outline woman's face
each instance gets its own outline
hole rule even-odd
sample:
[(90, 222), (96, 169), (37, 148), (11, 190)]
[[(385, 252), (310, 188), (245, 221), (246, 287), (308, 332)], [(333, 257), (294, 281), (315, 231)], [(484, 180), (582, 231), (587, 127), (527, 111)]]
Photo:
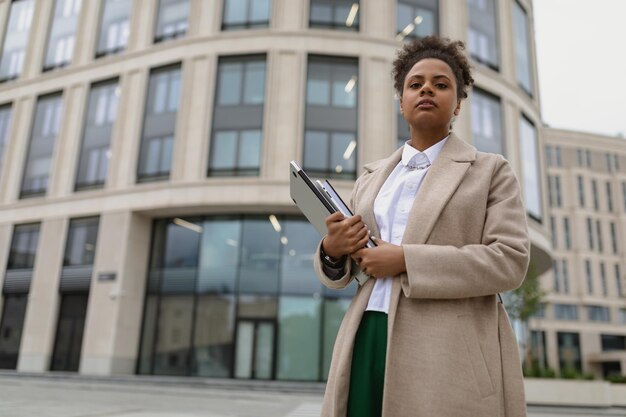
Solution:
[(449, 129), (451, 118), (460, 112), (460, 101), (457, 97), (457, 89), (456, 80), (452, 71), (448, 64), (441, 60), (428, 57), (417, 62), (407, 74), (404, 84), (403, 94), (400, 101), (401, 109), (403, 116), (412, 127), (417, 129), (421, 127), (426, 129), (441, 128)]

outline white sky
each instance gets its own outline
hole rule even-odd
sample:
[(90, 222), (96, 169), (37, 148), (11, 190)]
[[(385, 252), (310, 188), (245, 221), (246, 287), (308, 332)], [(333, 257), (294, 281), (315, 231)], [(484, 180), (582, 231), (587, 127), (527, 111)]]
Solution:
[(626, 0), (534, 0), (536, 42), (542, 116), (545, 123), (552, 127), (591, 132), (614, 136), (620, 132), (626, 137)]

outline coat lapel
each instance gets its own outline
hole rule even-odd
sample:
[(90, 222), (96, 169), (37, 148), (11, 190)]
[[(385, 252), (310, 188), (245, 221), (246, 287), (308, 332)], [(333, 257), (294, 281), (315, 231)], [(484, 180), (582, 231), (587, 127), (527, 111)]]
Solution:
[(411, 209), (403, 238), (402, 243), (422, 244), (426, 242), (434, 226), (444, 207), (461, 182), (465, 174), (475, 159), (475, 149), (458, 138), (455, 134), (451, 133), (440, 153), (428, 171), (425, 177)]

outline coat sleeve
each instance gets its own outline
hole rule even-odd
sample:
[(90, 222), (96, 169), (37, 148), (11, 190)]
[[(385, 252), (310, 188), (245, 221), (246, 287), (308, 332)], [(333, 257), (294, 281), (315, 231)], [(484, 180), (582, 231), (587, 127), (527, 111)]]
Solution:
[(522, 202), (520, 186), (508, 162), (500, 156), (493, 172), (488, 197), (486, 214), (481, 244), (469, 244), (461, 247), (423, 244), (409, 244), (403, 245), (406, 267), (407, 271), (400, 276), (401, 284), (405, 296), (411, 298), (446, 299), (475, 297), (489, 295), (514, 289), (520, 286), (524, 279), (529, 264), (530, 248), (525, 210)]
[[(320, 254), (322, 238), (318, 244), (314, 257), (314, 269), (323, 285), (332, 289), (342, 289), (349, 285), (354, 278), (351, 273), (354, 267), (353, 262), (354, 262), (350, 257), (346, 262), (342, 273), (334, 277), (327, 275), (323, 267)], [(355, 210), (354, 201), (360, 178), (355, 183), (350, 197), (349, 206), (350, 209), (354, 214)]]

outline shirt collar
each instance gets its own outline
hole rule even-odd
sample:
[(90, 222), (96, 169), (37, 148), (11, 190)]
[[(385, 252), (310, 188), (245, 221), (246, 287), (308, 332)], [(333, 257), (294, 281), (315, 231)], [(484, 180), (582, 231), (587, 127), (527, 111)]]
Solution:
[(422, 152), (413, 147), (406, 142), (403, 149), (401, 163), (406, 167), (412, 167), (429, 164), (430, 165), (435, 161), (450, 135), (446, 136), (446, 137)]

